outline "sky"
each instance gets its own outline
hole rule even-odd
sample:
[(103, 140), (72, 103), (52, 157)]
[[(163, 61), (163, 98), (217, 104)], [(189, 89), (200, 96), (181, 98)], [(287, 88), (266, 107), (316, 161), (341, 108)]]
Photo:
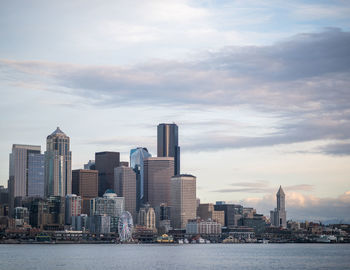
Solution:
[(181, 172), (197, 175), (197, 196), (204, 202), (226, 201), (256, 208), (258, 212), (267, 215), (276, 205), (276, 192), (281, 184), (286, 194), (287, 219), (350, 222), (350, 1), (225, 1), (152, 0), (148, 1), (17, 1), (0, 1), (0, 126), (1, 130), (0, 151), (0, 185), (7, 185), (9, 160), (12, 144), (27, 144), (40, 145), (45, 152), (46, 137), (59, 126), (71, 139), (73, 169), (81, 168), (100, 151), (119, 151), (123, 160), (128, 161), (130, 149), (139, 146), (147, 147), (152, 154), (156, 155), (156, 128), (159, 123), (176, 123), (179, 127), (179, 141), (181, 148)]

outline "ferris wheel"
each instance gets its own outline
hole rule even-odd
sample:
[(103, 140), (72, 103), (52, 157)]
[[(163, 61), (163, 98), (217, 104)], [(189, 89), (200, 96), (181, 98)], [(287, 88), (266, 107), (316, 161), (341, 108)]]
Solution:
[(127, 211), (124, 211), (119, 218), (118, 225), (118, 230), (120, 241), (123, 242), (129, 241), (132, 237), (133, 221), (131, 214)]

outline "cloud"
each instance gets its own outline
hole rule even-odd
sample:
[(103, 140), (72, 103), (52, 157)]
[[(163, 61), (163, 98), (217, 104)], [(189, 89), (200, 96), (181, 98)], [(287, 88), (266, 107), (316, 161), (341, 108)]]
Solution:
[[(310, 195), (301, 194), (301, 193), (293, 191), (288, 191), (286, 194), (286, 203), (287, 219), (299, 220), (300, 221), (307, 220), (311, 221), (334, 222), (346, 222), (350, 223), (350, 190), (335, 198), (321, 198)], [(269, 211), (274, 209), (276, 204), (276, 198), (274, 194), (268, 194), (261, 198), (255, 198), (253, 197), (242, 200), (238, 202), (247, 207), (252, 207), (256, 208), (258, 212), (263, 213), (269, 217)], [(285, 189), (287, 192), (287, 187)]]
[(130, 136), (126, 137), (122, 136), (117, 136), (119, 137), (101, 138), (97, 138), (92, 140), (88, 140), (82, 143), (104, 146), (108, 146), (112, 145), (116, 147), (122, 147), (130, 149), (130, 148), (135, 147), (135, 142), (138, 142), (140, 146), (145, 145), (154, 145), (155, 141), (153, 137), (142, 136)]
[(314, 187), (313, 185), (305, 184), (300, 184), (298, 185), (286, 186), (285, 189), (287, 191), (311, 191), (315, 188)]
[[(242, 192), (247, 193), (264, 193), (262, 194), (273, 193), (276, 189), (276, 188), (270, 185), (268, 181), (262, 181), (248, 182), (250, 181), (245, 182), (241, 181), (243, 182), (237, 182), (233, 183), (228, 187), (223, 189), (215, 190), (212, 192), (225, 193), (238, 193)], [(299, 185), (294, 185), (286, 186), (282, 187), (287, 191), (289, 192), (298, 191), (312, 191), (314, 188), (314, 186), (309, 184), (297, 184)], [(230, 187), (235, 187), (233, 188)]]
[[(350, 94), (349, 90), (350, 84), (350, 33), (336, 28), (329, 28), (322, 32), (299, 34), (270, 46), (260, 46), (228, 47), (218, 51), (202, 53), (186, 61), (153, 61), (131, 66), (102, 66), (61, 64), (48, 62), (4, 60), (0, 60), (0, 69), (4, 71), (0, 78), (5, 82), (12, 84), (43, 86), (43, 90), (81, 98), (86, 103), (97, 107), (146, 106), (189, 108), (203, 107), (224, 110), (244, 106), (258, 115), (271, 114), (277, 121), (270, 126), (270, 130), (258, 135), (239, 135), (229, 128), (236, 124), (226, 120), (225, 127), (215, 130), (208, 119), (207, 127), (212, 129), (203, 136), (187, 137), (183, 149), (194, 151), (208, 151), (231, 148), (260, 147), (318, 140), (331, 140), (341, 143), (350, 138)], [(320, 151), (325, 154), (333, 154), (342, 150), (329, 145)], [(349, 154), (345, 150), (342, 155)]]
[(242, 192), (253, 193), (266, 193), (266, 189), (252, 188), (238, 188), (232, 189), (228, 188), (226, 189), (222, 189), (216, 190), (213, 192), (224, 193), (238, 193)]
[(324, 153), (335, 156), (346, 156), (350, 155), (350, 143), (335, 143), (333, 144), (329, 144), (320, 148), (319, 150)]

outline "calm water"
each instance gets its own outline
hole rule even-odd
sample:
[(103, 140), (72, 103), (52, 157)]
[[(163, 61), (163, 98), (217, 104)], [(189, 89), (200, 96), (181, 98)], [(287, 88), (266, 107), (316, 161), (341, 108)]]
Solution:
[(148, 269), (189, 269), (193, 270), (200, 269), (260, 269), (264, 270), (277, 269), (333, 269), (350, 269), (350, 244), (337, 245), (315, 244), (241, 244), (173, 245), (66, 245), (0, 245), (0, 269), (9, 270), (38, 269), (71, 269), (75, 270), (98, 269), (135, 269), (139, 270)]

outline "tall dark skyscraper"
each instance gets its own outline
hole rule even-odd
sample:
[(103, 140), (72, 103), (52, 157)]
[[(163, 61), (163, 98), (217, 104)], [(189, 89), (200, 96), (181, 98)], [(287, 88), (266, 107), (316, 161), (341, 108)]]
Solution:
[(113, 189), (114, 187), (114, 168), (119, 167), (120, 165), (120, 153), (118, 152), (98, 152), (96, 153), (95, 154), (95, 167), (97, 171), (98, 169), (98, 193), (99, 197), (102, 197), (106, 190), (109, 189)]
[(157, 130), (157, 156), (160, 157), (173, 157), (174, 159), (175, 166), (174, 167), (174, 175), (179, 175), (180, 173), (180, 148), (178, 142), (178, 127), (175, 123), (171, 124), (168, 124), (162, 123), (158, 125)]

